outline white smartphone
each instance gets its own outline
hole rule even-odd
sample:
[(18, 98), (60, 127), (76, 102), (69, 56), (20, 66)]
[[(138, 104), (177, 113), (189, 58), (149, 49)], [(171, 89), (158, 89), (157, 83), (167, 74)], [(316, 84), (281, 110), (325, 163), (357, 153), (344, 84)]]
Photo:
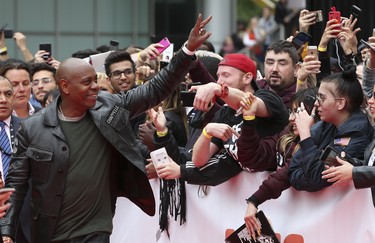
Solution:
[(16, 190), (13, 188), (8, 188), (4, 187), (6, 188), (0, 188), (0, 194), (8, 192), (13, 192)]
[(155, 166), (155, 167), (160, 164), (168, 163), (169, 161), (168, 155), (164, 147), (159, 149), (158, 149), (151, 152), (150, 153), (151, 158)]
[(317, 60), (318, 56), (317, 46), (308, 46), (307, 49), (307, 55), (311, 55), (315, 57)]

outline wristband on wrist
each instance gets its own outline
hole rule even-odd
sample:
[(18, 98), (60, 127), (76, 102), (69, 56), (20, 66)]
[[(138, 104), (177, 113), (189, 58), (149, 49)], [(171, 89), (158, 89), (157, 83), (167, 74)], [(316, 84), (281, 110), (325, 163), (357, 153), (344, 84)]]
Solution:
[(168, 133), (168, 128), (165, 128), (165, 130), (160, 132), (158, 130), (156, 133), (158, 137), (163, 137), (167, 135)]
[(143, 61), (141, 58), (141, 52), (142, 51), (138, 52), (138, 60)]
[(318, 46), (318, 51), (321, 52), (326, 52), (327, 51), (327, 47), (324, 47)]
[(202, 133), (204, 136), (205, 137), (208, 139), (212, 139), (213, 136), (208, 134), (206, 130), (206, 128), (204, 128), (202, 132)]
[(0, 55), (6, 55), (7, 53), (7, 47), (4, 47), (0, 49)]
[(297, 84), (301, 85), (305, 84), (306, 81), (304, 81), (297, 79)]
[(253, 120), (255, 120), (255, 116), (243, 116), (243, 119), (248, 121)]

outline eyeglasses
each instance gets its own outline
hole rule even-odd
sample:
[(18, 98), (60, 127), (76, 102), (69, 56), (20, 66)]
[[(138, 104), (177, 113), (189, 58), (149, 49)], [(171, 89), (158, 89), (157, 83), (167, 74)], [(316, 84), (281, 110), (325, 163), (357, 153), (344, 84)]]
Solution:
[(53, 81), (51, 78), (41, 78), (43, 79), (38, 80), (40, 79), (36, 79), (32, 81), (32, 85), (34, 86), (38, 86), (40, 82), (44, 85), (45, 85)]
[(327, 99), (333, 99), (338, 100), (343, 98), (329, 97), (322, 97), (322, 96), (321, 94), (317, 94), (316, 96), (316, 100), (317, 100), (319, 104), (321, 104)]
[(128, 77), (133, 74), (134, 74), (134, 69), (129, 68), (127, 69), (126, 69), (122, 71), (117, 70), (110, 73), (109, 76), (114, 79), (120, 79), (122, 74), (123, 74), (127, 77)]

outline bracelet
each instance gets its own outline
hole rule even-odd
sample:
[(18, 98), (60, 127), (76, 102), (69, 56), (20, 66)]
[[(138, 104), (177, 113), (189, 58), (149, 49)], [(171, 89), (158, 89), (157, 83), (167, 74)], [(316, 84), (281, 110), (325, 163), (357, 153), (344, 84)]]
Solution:
[(0, 49), (0, 55), (6, 55), (7, 53), (7, 47), (4, 47)]
[(305, 81), (304, 81), (297, 79), (297, 84), (301, 85), (305, 84)]
[(255, 116), (243, 116), (243, 119), (248, 121), (253, 120), (255, 120)]
[(195, 51), (190, 51), (187, 47), (187, 42), (185, 42), (182, 48), (182, 51), (186, 54), (190, 56), (193, 56), (195, 53)]
[(224, 83), (219, 85), (221, 85), (221, 95), (218, 97), (222, 98), (226, 98), (227, 97), (229, 93), (229, 89), (227, 85)]
[(158, 137), (163, 137), (167, 135), (168, 133), (168, 128), (165, 128), (165, 130), (160, 132), (158, 130), (156, 133)]
[(327, 47), (324, 47), (318, 46), (318, 51), (321, 52), (326, 52), (327, 51)]
[(202, 132), (202, 133), (204, 136), (205, 137), (208, 139), (212, 139), (213, 136), (208, 134), (206, 130), (206, 128), (204, 128)]
[(138, 52), (138, 56), (137, 60), (143, 61), (141, 58), (141, 51)]

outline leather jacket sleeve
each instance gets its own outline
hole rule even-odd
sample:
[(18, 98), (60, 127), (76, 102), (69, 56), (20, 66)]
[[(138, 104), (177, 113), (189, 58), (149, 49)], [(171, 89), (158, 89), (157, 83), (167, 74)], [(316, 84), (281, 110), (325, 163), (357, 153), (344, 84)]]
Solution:
[(371, 166), (361, 166), (357, 167), (353, 167), (353, 171), (352, 173), (354, 185), (356, 189), (366, 188), (375, 186), (375, 167)]
[(130, 119), (134, 118), (148, 109), (155, 106), (159, 104), (173, 92), (180, 84), (188, 72), (191, 65), (195, 57), (189, 56), (182, 51), (179, 51), (172, 59), (170, 63), (164, 68), (145, 85), (138, 86), (137, 88), (118, 94), (120, 96), (122, 105), (124, 105), (129, 112)]

